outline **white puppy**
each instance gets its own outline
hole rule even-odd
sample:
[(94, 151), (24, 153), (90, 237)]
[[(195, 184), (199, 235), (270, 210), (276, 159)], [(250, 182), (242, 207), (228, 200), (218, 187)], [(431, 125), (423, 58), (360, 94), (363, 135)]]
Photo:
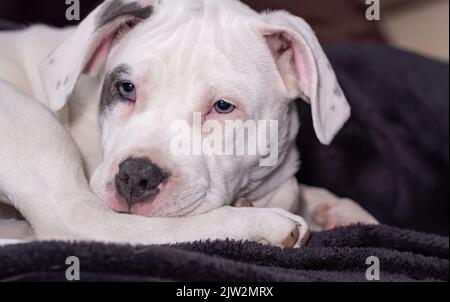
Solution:
[[(34, 26), (23, 31), (0, 33), (1, 78), (0, 87), (0, 157), (0, 198), (20, 211), (30, 223), (39, 239), (85, 239), (139, 243), (171, 243), (207, 239), (232, 239), (257, 241), (283, 246), (301, 246), (307, 238), (309, 228), (303, 218), (290, 213), (298, 210), (300, 189), (295, 178), (299, 163), (295, 142), (299, 126), (294, 100), (301, 98), (311, 103), (315, 130), (320, 141), (328, 145), (350, 115), (350, 109), (329, 62), (310, 27), (301, 19), (285, 12), (257, 13), (236, 0), (108, 0), (92, 12), (78, 27), (59, 30), (43, 26)], [(171, 130), (175, 121), (185, 121), (192, 131), (198, 130), (193, 113), (200, 115), (200, 124), (215, 120), (219, 126), (229, 121), (278, 121), (276, 149), (277, 160), (274, 165), (264, 166), (259, 163), (269, 154), (234, 156), (204, 154), (192, 156), (173, 154), (173, 141), (176, 135)], [(345, 223), (337, 220), (331, 209), (337, 205), (336, 197), (328, 195), (327, 200), (306, 199), (305, 214), (310, 218), (316, 214), (322, 202), (320, 226)], [(376, 222), (371, 216), (351, 202), (350, 211), (356, 213), (344, 222)], [(233, 203), (244, 204), (250, 200), (255, 208), (232, 208)], [(24, 96), (15, 86), (32, 97)]]

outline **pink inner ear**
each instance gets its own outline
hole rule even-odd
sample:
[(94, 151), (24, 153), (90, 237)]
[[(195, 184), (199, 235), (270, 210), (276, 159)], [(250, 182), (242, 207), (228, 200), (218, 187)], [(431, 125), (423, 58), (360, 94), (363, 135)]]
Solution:
[(307, 55), (302, 49), (298, 42), (292, 42), (292, 49), (293, 47), (295, 65), (300, 81), (299, 85), (302, 92), (307, 98), (311, 97), (311, 69), (309, 60)]
[(266, 36), (269, 46), (277, 62), (279, 70), (288, 87), (295, 87), (294, 89), (298, 92), (300, 97), (311, 97), (311, 69), (309, 60), (307, 55), (303, 50), (302, 46), (299, 41), (287, 32), (279, 32)]
[(95, 76), (99, 71), (101, 68), (105, 63), (113, 42), (113, 39), (111, 35), (109, 35), (104, 39), (96, 49), (88, 62), (85, 67), (83, 71), (84, 74), (87, 74), (91, 76)]

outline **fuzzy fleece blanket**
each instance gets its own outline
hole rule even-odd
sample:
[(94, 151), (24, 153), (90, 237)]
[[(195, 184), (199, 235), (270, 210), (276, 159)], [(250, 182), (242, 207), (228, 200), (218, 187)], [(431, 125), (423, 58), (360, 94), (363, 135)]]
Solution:
[(449, 65), (417, 55), (383, 46), (369, 45), (343, 45), (328, 50), (328, 55), (334, 67), (341, 85), (352, 108), (352, 117), (339, 134), (331, 146), (321, 146), (314, 137), (309, 106), (299, 102), (302, 124), (298, 138), (298, 146), (301, 152), (302, 166), (298, 176), (301, 183), (325, 188), (338, 195), (348, 197), (359, 202), (383, 224), (430, 233), (448, 236), (449, 232)]
[(141, 246), (107, 245), (96, 243), (81, 243), (41, 242), (10, 246), (0, 248), (0, 281), (65, 281), (66, 258), (75, 255), (80, 259), (81, 274), (80, 278), (82, 282), (99, 281), (113, 282), (120, 281), (147, 282), (152, 281), (208, 282), (212, 281), (229, 282), (253, 281), (258, 282), (290, 282), (294, 281), (313, 282), (335, 281), (339, 282), (356, 281), (367, 281), (366, 272), (369, 267), (365, 261), (370, 257), (377, 257), (380, 262), (380, 281), (448, 281), (448, 269), (449, 265), (448, 252), (449, 245), (448, 238), (409, 231), (383, 226), (366, 226), (357, 225), (314, 234), (307, 246), (301, 249), (283, 249), (256, 244), (225, 241), (196, 243), (171, 246)]
[(314, 234), (306, 248), (285, 250), (250, 243), (228, 242), (202, 242), (173, 246), (123, 246), (88, 243), (40, 242), (0, 247), (0, 281), (64, 281), (65, 259), (69, 256), (78, 256), (82, 264), (82, 281), (365, 281), (366, 259), (371, 256), (379, 257), (381, 281), (448, 281), (449, 229), (449, 192), (448, 188), (449, 74), (448, 65), (411, 54), (381, 46), (345, 45), (328, 50), (328, 54), (353, 110), (353, 117), (330, 147), (319, 146), (314, 135), (308, 106), (299, 102), (303, 126), (298, 141), (302, 156), (302, 168), (298, 176), (300, 181), (306, 184), (326, 188), (338, 195), (348, 197), (359, 202), (384, 224), (392, 226), (353, 226)]

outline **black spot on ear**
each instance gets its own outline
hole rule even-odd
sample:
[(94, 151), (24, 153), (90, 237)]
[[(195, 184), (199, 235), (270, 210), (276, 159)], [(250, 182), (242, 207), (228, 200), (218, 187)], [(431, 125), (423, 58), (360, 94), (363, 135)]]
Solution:
[(129, 16), (142, 20), (149, 18), (153, 13), (153, 6), (148, 6), (142, 7), (136, 2), (125, 4), (120, 0), (114, 0), (104, 9), (98, 18), (97, 25), (98, 28), (102, 27), (113, 21), (118, 17)]

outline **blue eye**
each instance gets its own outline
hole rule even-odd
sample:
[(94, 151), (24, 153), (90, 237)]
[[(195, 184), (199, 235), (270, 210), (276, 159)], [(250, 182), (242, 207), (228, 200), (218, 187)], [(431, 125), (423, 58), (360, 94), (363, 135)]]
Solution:
[(219, 100), (219, 101), (215, 103), (214, 108), (215, 111), (220, 114), (228, 114), (232, 112), (236, 109), (236, 106), (225, 100)]
[(136, 90), (134, 84), (127, 82), (126, 82), (118, 85), (118, 91), (121, 97), (126, 100), (133, 102), (137, 101), (136, 100)]

